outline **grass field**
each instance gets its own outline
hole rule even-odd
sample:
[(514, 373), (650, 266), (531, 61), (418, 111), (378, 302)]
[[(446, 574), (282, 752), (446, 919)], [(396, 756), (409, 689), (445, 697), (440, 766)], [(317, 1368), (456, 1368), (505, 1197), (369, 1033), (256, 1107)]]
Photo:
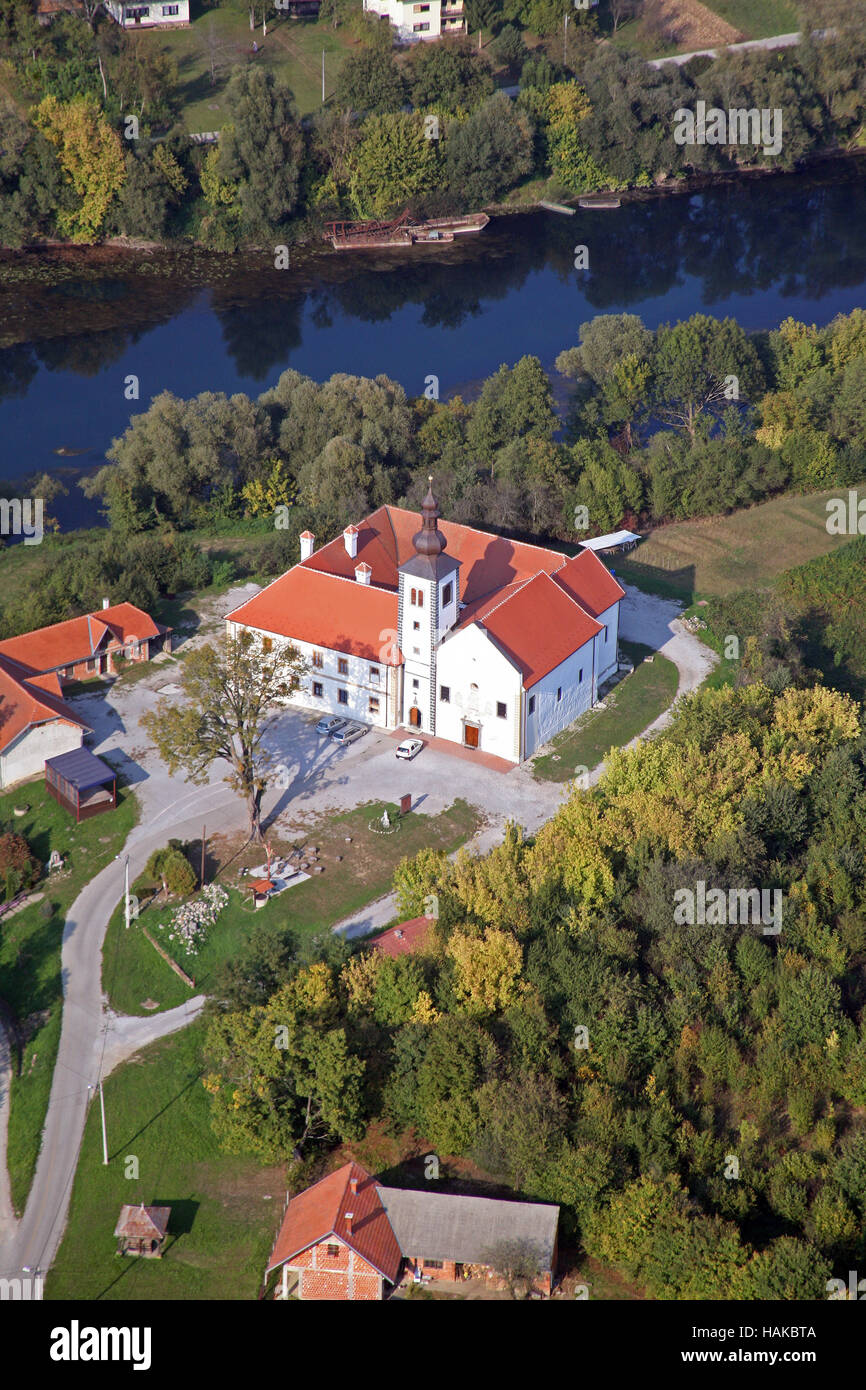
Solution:
[[(249, 7), (234, 0), (206, 10), (195, 0), (191, 6), (192, 22), (187, 28), (170, 31), (146, 31), (137, 36), (142, 45), (153, 45), (173, 58), (178, 68), (178, 93), (182, 106), (182, 121), (190, 132), (219, 130), (228, 114), (226, 91), (231, 74), (239, 64), (254, 62), (270, 69), (291, 88), (301, 116), (321, 108), (323, 49), (325, 53), (325, 95), (333, 93), (340, 62), (352, 45), (342, 29), (336, 31), (325, 24), (272, 16), (265, 39), (259, 23), (254, 34), (249, 28)], [(253, 40), (259, 45), (259, 53), (252, 54)]]
[(755, 39), (796, 32), (799, 28), (799, 19), (795, 5), (788, 0), (704, 0), (705, 5), (722, 19), (740, 31), (746, 39)]
[(534, 775), (545, 780), (564, 782), (574, 777), (576, 768), (585, 768), (590, 771), (602, 761), (611, 747), (624, 745), (650, 725), (668, 706), (675, 697), (678, 683), (678, 672), (673, 662), (655, 652), (651, 663), (643, 659), (653, 654), (651, 648), (638, 644), (621, 641), (620, 645), (635, 663), (635, 670), (605, 697), (606, 708), (602, 711), (590, 711), (552, 741), (552, 752), (534, 759)]
[[(177, 963), (194, 979), (196, 992), (207, 992), (217, 970), (247, 942), (254, 927), (271, 926), (309, 937), (321, 932), (390, 890), (394, 869), (401, 858), (427, 846), (451, 852), (471, 837), (479, 823), (475, 808), (460, 800), (435, 818), (412, 812), (402, 819), (400, 831), (385, 837), (370, 831), (368, 824), (373, 815), (381, 816), (382, 803), (372, 803), (328, 819), (301, 836), (288, 837), (287, 845), (300, 839), (317, 846), (325, 871), (286, 891), (255, 912), (248, 893), (230, 886), (239, 882), (238, 869), (262, 862), (263, 852), (249, 849), (232, 859), (216, 880), (229, 889), (230, 900), (197, 957), (188, 957), (155, 928), (168, 920), (169, 908), (154, 906), (142, 910), (140, 921), (173, 955)], [(126, 1014), (140, 1015), (159, 1011), (142, 1007), (145, 1001), (157, 1002), (161, 1011), (184, 1003), (192, 993), (133, 924), (127, 932), (120, 905), (111, 919), (103, 951), (103, 985), (113, 1009)], [(278, 834), (268, 839), (276, 850), (281, 841)], [(392, 818), (397, 815), (397, 806), (388, 805)]]
[(849, 537), (828, 535), (826, 501), (841, 494), (839, 489), (802, 496), (790, 494), (730, 515), (675, 523), (655, 529), (629, 559), (615, 562), (617, 576), (647, 591), (680, 598), (687, 604), (702, 596), (721, 595), (768, 584), (783, 571), (843, 546)]
[[(42, 781), (34, 781), (0, 797), (0, 823), (25, 836), (37, 858), (45, 865), (53, 848), (58, 850), (65, 862), (65, 870), (35, 886), (45, 897), (6, 920), (0, 920), (0, 997), (24, 1037), (21, 1074), (12, 1076), (8, 1146), (8, 1164), (14, 1206), (19, 1211), (24, 1207), (38, 1156), (60, 1032), (62, 1012), (61, 963), (62, 932), (68, 908), (87, 882), (117, 855), (137, 818), (137, 803), (129, 790), (119, 790), (117, 810), (76, 825), (70, 816), (49, 796)], [(13, 806), (30, 808), (24, 817), (14, 817)]]
[[(201, 1084), (203, 1024), (197, 1023), (145, 1050), (109, 1077), (104, 1088), (110, 1164), (103, 1167), (98, 1106), (90, 1107), (65, 1235), (46, 1285), (45, 1298), (85, 1300), (255, 1299), (285, 1200), (283, 1168), (220, 1153), (210, 1127), (208, 1097)], [(113, 1233), (122, 1205), (141, 1203), (172, 1206), (167, 1249), (161, 1261), (118, 1257)], [(130, 1155), (138, 1160), (138, 1178), (126, 1178)]]
[(714, 27), (713, 18), (722, 21), (745, 40), (753, 40), (797, 31), (799, 26), (795, 6), (788, 0), (702, 0), (704, 10), (710, 12), (706, 16), (706, 27), (702, 26), (699, 9), (688, 0), (668, 0), (670, 13), (675, 17), (681, 11), (683, 36), (667, 43), (645, 37), (640, 20), (632, 20), (620, 25), (614, 35), (606, 0), (602, 0), (599, 13), (602, 29), (616, 46), (634, 50), (646, 57), (661, 57), (716, 46), (721, 42), (735, 42), (733, 33), (719, 40), (718, 34), (725, 34), (724, 27)]

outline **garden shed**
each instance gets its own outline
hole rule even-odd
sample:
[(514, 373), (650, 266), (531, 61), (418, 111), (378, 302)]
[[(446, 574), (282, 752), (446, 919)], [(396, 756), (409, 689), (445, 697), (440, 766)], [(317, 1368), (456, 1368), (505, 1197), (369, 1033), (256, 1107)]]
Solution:
[(116, 807), (116, 771), (85, 748), (78, 748), (45, 761), (45, 779), (48, 792), (64, 808), (75, 816), (77, 822)]

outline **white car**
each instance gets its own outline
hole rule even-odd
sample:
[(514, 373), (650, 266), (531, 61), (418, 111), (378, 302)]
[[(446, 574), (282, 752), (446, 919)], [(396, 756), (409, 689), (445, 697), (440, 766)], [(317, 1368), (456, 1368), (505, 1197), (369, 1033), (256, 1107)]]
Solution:
[(403, 759), (410, 760), (414, 758), (423, 749), (424, 745), (423, 741), (419, 739), (409, 739), (400, 743), (396, 750), (396, 757)]

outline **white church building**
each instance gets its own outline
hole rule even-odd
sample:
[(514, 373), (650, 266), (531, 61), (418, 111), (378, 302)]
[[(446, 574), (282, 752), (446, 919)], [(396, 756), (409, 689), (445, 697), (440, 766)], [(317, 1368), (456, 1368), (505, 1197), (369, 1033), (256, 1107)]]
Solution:
[(404, 728), (445, 739), (519, 764), (595, 703), (600, 686), (617, 670), (618, 610), (624, 591), (596, 554), (587, 550), (573, 557), (442, 520), (431, 487), (418, 513), (386, 505), (317, 551), (312, 533), (301, 534), (301, 561), (226, 618), (230, 636), (251, 629), (268, 644), (289, 641), (305, 659), (307, 670), (291, 701), (319, 712), (343, 715), (389, 730)]

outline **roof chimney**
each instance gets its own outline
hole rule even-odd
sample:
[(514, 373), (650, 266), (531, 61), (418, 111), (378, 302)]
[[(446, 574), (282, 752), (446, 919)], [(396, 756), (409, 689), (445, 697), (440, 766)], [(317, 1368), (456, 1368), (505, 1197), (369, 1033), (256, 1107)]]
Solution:
[(104, 597), (102, 601), (102, 607), (104, 611), (110, 608), (110, 598)]
[(349, 525), (344, 530), (343, 534), (346, 551), (350, 558), (355, 558), (357, 553), (358, 535), (358, 529), (353, 525)]
[(356, 1176), (352, 1176), (350, 1180), (350, 1188), (352, 1195), (357, 1195), (358, 1180)]
[(355, 581), (361, 584), (369, 585), (371, 581), (372, 569), (367, 563), (363, 562), (355, 567)]
[(309, 530), (305, 530), (300, 536), (301, 561), (308, 559), (312, 555), (314, 546), (315, 538), (313, 534)]
[(346, 1211), (345, 1215), (347, 1236), (352, 1234), (352, 1224), (354, 1217), (354, 1213), (350, 1211)]

